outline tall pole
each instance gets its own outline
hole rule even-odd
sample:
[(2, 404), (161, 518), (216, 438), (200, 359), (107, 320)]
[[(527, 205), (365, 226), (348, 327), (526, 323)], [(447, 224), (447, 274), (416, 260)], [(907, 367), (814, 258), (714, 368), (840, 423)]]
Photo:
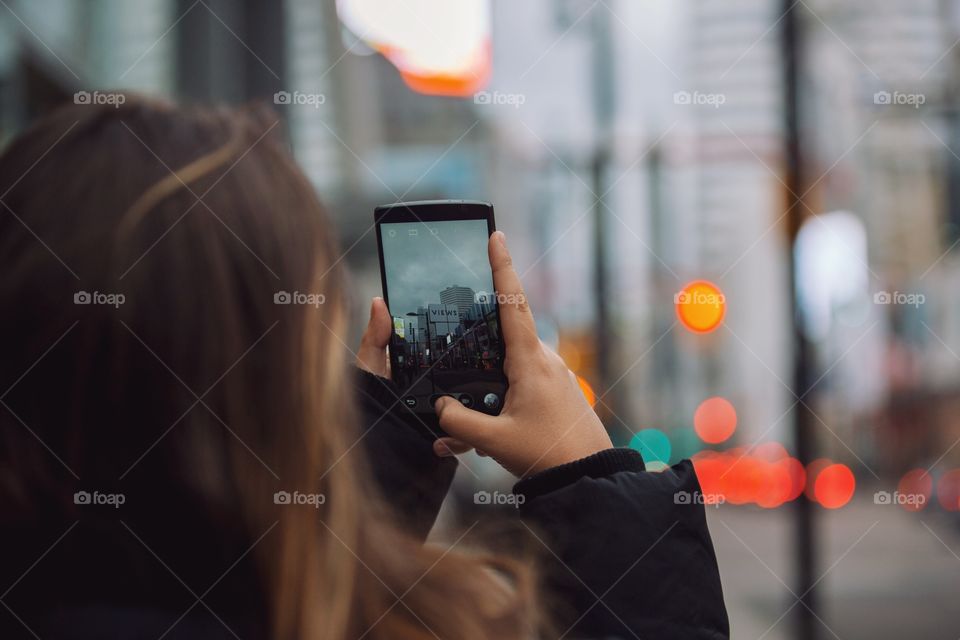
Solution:
[[(804, 208), (803, 195), (806, 191), (801, 140), (800, 96), (799, 92), (802, 46), (797, 15), (792, 0), (782, 0), (782, 46), (785, 129), (785, 175), (789, 256), (788, 265), (793, 355), (794, 368), (792, 377), (793, 391), (797, 397), (803, 397), (813, 383), (812, 349), (800, 325), (801, 319), (797, 293), (798, 287), (798, 273), (794, 248), (797, 236), (804, 220)], [(816, 618), (817, 604), (814, 573), (816, 560), (814, 510), (810, 500), (802, 494), (793, 504), (795, 520), (795, 562), (796, 582), (794, 591), (800, 598), (795, 628), (797, 640), (816, 640), (819, 629)], [(806, 466), (814, 457), (814, 421), (806, 402), (799, 402), (795, 407), (793, 430), (797, 458)]]
[[(611, 356), (614, 349), (611, 343), (612, 330), (610, 315), (610, 259), (607, 241), (605, 191), (606, 176), (611, 154), (612, 126), (615, 112), (614, 57), (609, 9), (602, 5), (593, 8), (591, 17), (592, 33), (592, 88), (595, 142), (591, 168), (591, 188), (596, 197), (593, 214), (593, 247), (592, 282), (594, 291), (596, 322), (595, 338), (597, 381), (601, 394), (606, 395), (613, 380)], [(616, 395), (611, 393), (605, 403), (613, 413), (617, 411)]]

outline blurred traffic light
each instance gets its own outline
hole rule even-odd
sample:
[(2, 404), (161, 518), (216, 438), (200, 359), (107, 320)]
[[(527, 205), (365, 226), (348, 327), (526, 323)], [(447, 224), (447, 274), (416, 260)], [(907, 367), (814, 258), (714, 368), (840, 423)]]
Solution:
[(686, 285), (680, 292), (675, 295), (675, 307), (679, 321), (689, 330), (696, 333), (709, 333), (716, 329), (723, 321), (726, 309), (726, 301), (724, 295), (718, 286), (705, 280), (697, 280)]

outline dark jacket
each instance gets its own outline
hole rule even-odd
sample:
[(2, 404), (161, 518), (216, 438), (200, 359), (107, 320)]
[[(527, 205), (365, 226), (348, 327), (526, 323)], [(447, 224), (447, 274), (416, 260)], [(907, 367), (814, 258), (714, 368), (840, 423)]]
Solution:
[[(564, 638), (617, 638), (714, 640), (730, 637), (717, 563), (702, 504), (692, 499), (701, 489), (689, 459), (661, 472), (647, 472), (637, 450), (615, 448), (548, 470), (517, 482), (514, 487), (519, 517), (544, 549), (547, 595), (556, 624)], [(433, 422), (400, 409), (399, 393), (389, 382), (364, 373), (360, 384), (367, 424), (374, 424), (368, 444), (377, 478), (383, 487), (410, 487), (403, 496), (402, 513), (414, 514), (407, 524), (424, 535), (430, 529), (454, 476), (454, 460), (435, 457), (431, 443), (439, 431)]]
[[(660, 473), (647, 473), (639, 455), (630, 449), (612, 449), (519, 481), (513, 491), (524, 499), (515, 514), (543, 546), (545, 592), (551, 617), (566, 638), (716, 639), (729, 637), (728, 626), (716, 561), (702, 506), (675, 499), (680, 491), (691, 495), (700, 489), (688, 460)], [(253, 558), (244, 555), (250, 543), (216, 527), (217, 515), (198, 511), (174, 524), (162, 518), (124, 522), (117, 516), (72, 523), (39, 520), (4, 528), (2, 557), (19, 561), (0, 568), (0, 639), (39, 637), (43, 640), (95, 640), (119, 638), (214, 640), (239, 636), (245, 640), (267, 637), (255, 602), (262, 601)], [(391, 382), (361, 372), (357, 377), (362, 439), (375, 479), (408, 528), (425, 538), (453, 481), (457, 460), (435, 456), (431, 447), (437, 423), (413, 416), (402, 405)], [(163, 488), (158, 488), (157, 500), (163, 500)]]

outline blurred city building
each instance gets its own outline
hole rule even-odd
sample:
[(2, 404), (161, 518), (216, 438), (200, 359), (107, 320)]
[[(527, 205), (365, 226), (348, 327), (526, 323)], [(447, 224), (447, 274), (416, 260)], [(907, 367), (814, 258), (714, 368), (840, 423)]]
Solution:
[[(617, 386), (623, 422), (667, 428), (688, 424), (694, 408), (707, 395), (723, 394), (736, 404), (743, 427), (737, 440), (786, 439), (784, 414), (794, 401), (783, 384), (790, 367), (782, 221), (782, 109), (777, 38), (780, 5), (767, 0), (680, 4), (670, 13), (649, 3), (612, 3), (606, 8), (570, 0), (492, 6), (494, 79), (474, 100), (427, 97), (412, 92), (389, 64), (341, 26), (333, 3), (297, 0), (278, 3), (155, 0), (50, 2), (8, 2), (0, 14), (1, 133), (7, 137), (53, 104), (79, 93), (118, 87), (195, 100), (279, 100), (298, 158), (333, 210), (362, 287), (372, 283), (369, 205), (402, 198), (473, 197), (494, 199), (503, 229), (518, 233), (515, 245), (543, 323), (555, 326), (563, 352), (588, 379), (592, 374), (591, 228), (598, 184), (610, 188), (602, 209), (615, 268), (609, 271), (618, 370), (627, 372)], [(879, 387), (890, 385), (892, 401), (910, 404), (925, 394), (952, 391), (960, 364), (944, 346), (960, 345), (960, 311), (949, 292), (956, 261), (948, 251), (960, 236), (955, 180), (960, 163), (953, 150), (960, 137), (955, 99), (957, 13), (951, 2), (813, 0), (798, 4), (807, 35), (804, 53), (809, 224), (822, 224), (811, 215), (848, 210), (864, 225), (868, 250), (862, 265), (870, 279), (817, 337), (825, 380), (824, 412), (837, 416), (847, 438), (869, 438)], [(667, 299), (694, 277), (715, 280), (729, 300), (727, 321), (713, 336), (692, 338), (673, 326), (672, 308), (648, 302)], [(592, 177), (598, 131), (592, 101), (596, 14), (614, 24), (609, 61), (614, 87), (604, 177), (596, 184)], [(874, 292), (923, 293), (925, 305), (871, 305)], [(861, 355), (866, 351), (887, 353), (883, 367)], [(863, 347), (845, 355), (844, 348), (859, 336)]]
[[(545, 336), (550, 337), (574, 369), (599, 390), (598, 410), (623, 437), (648, 426), (675, 435), (688, 432), (694, 412), (704, 398), (719, 395), (733, 402), (740, 422), (730, 444), (788, 441), (795, 399), (788, 387), (791, 363), (784, 211), (781, 57), (777, 36), (782, 6), (770, 0), (678, 3), (669, 10), (652, 2), (494, 2), (490, 19), (493, 72), (489, 85), (470, 99), (424, 96), (411, 90), (390, 63), (339, 22), (335, 3), (301, 0), (278, 3), (173, 0), (9, 1), (0, 13), (0, 136), (8, 137), (46, 109), (79, 93), (119, 88), (197, 101), (271, 102), (283, 117), (298, 158), (336, 217), (360, 293), (375, 293), (377, 284), (369, 211), (377, 203), (440, 197), (491, 199), (511, 240)], [(818, 441), (824, 453), (858, 464), (902, 471), (921, 460), (949, 464), (959, 455), (960, 428), (951, 418), (960, 372), (960, 306), (950, 291), (958, 266), (951, 249), (960, 237), (960, 139), (956, 76), (960, 23), (954, 3), (935, 0), (812, 0), (795, 4), (804, 29), (803, 84), (807, 224), (822, 228), (816, 256), (831, 242), (842, 257), (804, 289), (820, 320), (808, 328), (816, 348), (819, 381), (810, 400), (828, 428)], [(717, 284), (727, 300), (725, 322), (711, 335), (692, 335), (677, 324), (670, 300), (688, 282), (703, 277)], [(598, 379), (595, 289), (598, 276), (609, 288), (613, 380)], [(848, 238), (817, 215), (845, 211), (862, 225), (866, 250), (860, 253), (857, 232)], [(599, 219), (610, 267), (599, 276), (593, 263)], [(922, 296), (923, 304), (897, 304), (895, 294)], [(673, 458), (692, 453), (678, 436)], [(876, 303), (874, 296), (890, 292), (892, 304)]]

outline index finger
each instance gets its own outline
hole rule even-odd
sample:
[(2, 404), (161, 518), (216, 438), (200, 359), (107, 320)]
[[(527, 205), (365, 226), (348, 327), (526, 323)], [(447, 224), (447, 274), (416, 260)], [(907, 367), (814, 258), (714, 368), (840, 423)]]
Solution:
[(539, 347), (539, 339), (537, 335), (534, 319), (518, 275), (513, 267), (512, 259), (506, 246), (504, 233), (497, 231), (490, 236), (488, 250), (505, 344), (514, 353), (532, 351)]

